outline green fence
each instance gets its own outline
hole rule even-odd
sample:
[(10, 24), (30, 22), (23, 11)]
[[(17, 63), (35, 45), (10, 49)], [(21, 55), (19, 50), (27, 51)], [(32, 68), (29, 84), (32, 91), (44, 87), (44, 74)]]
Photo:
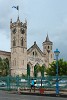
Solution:
[[(6, 90), (16, 90), (19, 88), (17, 87), (26, 88), (24, 89), (29, 88), (30, 88), (31, 82), (32, 77), (25, 77), (27, 78), (16, 76), (17, 77), (7, 76), (5, 77), (0, 77), (0, 89), (3, 90), (3, 89)], [(33, 76), (34, 81), (36, 81), (35, 87), (38, 88), (42, 87), (48, 89), (55, 89), (56, 87), (56, 76), (47, 76), (45, 77), (40, 77), (34, 78)], [(61, 90), (65, 90), (66, 89), (67, 91), (67, 76), (64, 76), (60, 77), (60, 75), (58, 80), (59, 84), (59, 89)]]

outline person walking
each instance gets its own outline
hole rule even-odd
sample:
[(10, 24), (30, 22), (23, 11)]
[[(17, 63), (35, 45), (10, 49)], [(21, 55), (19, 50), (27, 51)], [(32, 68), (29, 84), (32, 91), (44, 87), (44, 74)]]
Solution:
[(35, 91), (35, 83), (33, 78), (31, 81), (31, 88), (30, 93), (33, 88), (34, 88), (34, 93)]

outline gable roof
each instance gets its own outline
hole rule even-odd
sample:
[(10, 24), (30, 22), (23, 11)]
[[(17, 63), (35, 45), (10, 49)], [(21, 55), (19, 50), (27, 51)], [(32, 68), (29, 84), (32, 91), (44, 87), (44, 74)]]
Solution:
[(36, 43), (35, 41), (34, 44), (27, 50), (27, 54), (29, 54), (35, 47), (41, 55), (44, 56), (44, 54), (40, 49)]

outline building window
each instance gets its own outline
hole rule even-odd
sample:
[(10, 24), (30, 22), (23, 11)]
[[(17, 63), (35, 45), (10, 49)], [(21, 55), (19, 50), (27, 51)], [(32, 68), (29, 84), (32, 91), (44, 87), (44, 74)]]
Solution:
[(52, 47), (51, 45), (51, 49), (52, 51)]
[(14, 59), (13, 61), (13, 67), (14, 65)]
[(51, 57), (52, 59), (52, 55), (51, 53)]
[(15, 67), (16, 65), (16, 57), (15, 59)]
[(23, 46), (23, 38), (21, 38), (21, 46)]
[(49, 50), (49, 45), (48, 48)]
[(16, 46), (16, 41), (14, 36), (13, 41), (13, 46)]
[(33, 51), (33, 55), (34, 57), (34, 53)]
[(37, 52), (35, 50), (35, 56), (37, 56)]
[(16, 32), (16, 28), (15, 28), (12, 30), (13, 34), (17, 33)]
[(24, 59), (23, 61), (23, 66), (24, 64)]

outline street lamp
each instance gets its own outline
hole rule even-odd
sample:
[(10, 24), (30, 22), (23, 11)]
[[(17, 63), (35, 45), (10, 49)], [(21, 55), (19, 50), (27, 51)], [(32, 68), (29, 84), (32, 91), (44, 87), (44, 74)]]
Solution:
[(59, 53), (60, 53), (58, 49), (57, 48), (54, 52), (56, 57), (56, 95), (60, 94), (59, 93), (59, 89), (58, 76), (58, 59)]

